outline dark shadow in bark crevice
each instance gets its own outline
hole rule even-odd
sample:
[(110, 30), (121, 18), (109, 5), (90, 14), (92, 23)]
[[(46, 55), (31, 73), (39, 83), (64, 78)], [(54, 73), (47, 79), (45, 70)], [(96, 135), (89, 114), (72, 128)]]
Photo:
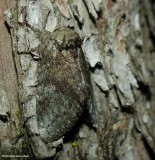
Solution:
[(150, 160), (154, 160), (155, 154), (152, 149), (149, 145), (146, 139), (145, 138), (144, 136), (142, 139), (144, 143), (145, 147), (146, 150), (149, 156)]
[(10, 35), (11, 35), (10, 27), (6, 21), (4, 21), (4, 25), (5, 25), (7, 30)]
[(143, 95), (148, 99), (146, 100), (151, 100), (151, 92), (149, 86), (145, 84), (141, 81), (138, 81), (137, 79), (137, 81), (139, 88), (139, 89)]

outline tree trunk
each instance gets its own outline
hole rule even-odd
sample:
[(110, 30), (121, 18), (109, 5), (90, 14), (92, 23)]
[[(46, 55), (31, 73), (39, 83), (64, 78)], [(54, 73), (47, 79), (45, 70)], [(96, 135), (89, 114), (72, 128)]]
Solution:
[[(154, 70), (155, 62), (155, 48), (154, 44), (155, 34), (155, 5), (153, 1), (139, 0), (131, 1), (115, 0), (47, 0), (43, 1), (35, 0), (19, 0), (17, 6), (10, 10), (5, 11), (6, 20), (10, 30), (12, 42), (13, 60), (9, 48), (10, 40), (3, 38), (9, 36), (4, 25), (0, 27), (4, 30), (1, 40), (2, 55), (0, 59), (2, 71), (0, 74), (0, 97), (1, 101), (0, 108), (0, 123), (2, 130), (0, 130), (0, 153), (3, 158), (8, 156), (17, 157), (29, 157), (29, 159), (44, 159), (48, 158), (62, 160), (68, 159), (83, 160), (150, 160), (154, 158), (155, 150), (154, 118), (155, 112), (153, 108), (155, 104), (155, 87), (154, 82), (155, 74)], [(8, 57), (3, 53), (10, 53)], [(4, 23), (4, 17), (0, 23)], [(16, 67), (17, 78), (15, 73)], [(16, 81), (18, 81), (18, 88)]]
[[(15, 143), (14, 139), (20, 132), (20, 122), (19, 124), (20, 113), (18, 99), (18, 91), (17, 78), (15, 70), (15, 65), (13, 60), (12, 51), (11, 40), (9, 32), (9, 29), (7, 28), (6, 19), (5, 21), (4, 11), (7, 9), (15, 6), (15, 1), (13, 0), (11, 2), (8, 0), (1, 0), (0, 3), (0, 159), (3, 159), (1, 155), (21, 154), (22, 152), (22, 140), (19, 141), (19, 143)], [(5, 155), (4, 158), (5, 160)]]

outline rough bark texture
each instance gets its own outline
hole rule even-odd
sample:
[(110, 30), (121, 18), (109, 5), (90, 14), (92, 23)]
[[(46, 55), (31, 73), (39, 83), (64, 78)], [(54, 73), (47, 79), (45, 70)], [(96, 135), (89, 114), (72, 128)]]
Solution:
[(16, 137), (19, 134), (20, 130), (20, 125), (19, 123), (20, 119), (20, 115), (18, 99), (18, 92), (17, 79), (15, 69), (15, 65), (13, 60), (12, 51), (11, 39), (10, 37), (9, 30), (7, 27), (6, 20), (4, 15), (4, 11), (7, 9), (15, 6), (15, 1), (13, 0), (11, 2), (8, 0), (1, 0), (0, 3), (0, 159), (2, 159), (2, 155), (9, 155), (13, 153), (16, 154), (21, 154), (22, 146), (22, 142), (20, 139), (19, 143), (15, 143)]
[[(154, 69), (155, 65), (155, 48), (154, 44), (155, 36), (155, 5), (153, 1), (141, 0), (134, 0), (130, 1), (126, 0), (104, 0), (39, 0), (19, 0), (16, 9), (6, 11), (5, 13), (11, 33), (14, 57), (14, 61), (16, 65), (18, 77), (20, 111), (22, 118), (21, 126), (22, 133), (18, 136), (16, 141), (18, 145), (23, 141), (22, 148), (22, 155), (29, 155), (30, 159), (35, 159), (51, 158), (61, 160), (69, 159), (82, 160), (147, 160), (153, 159), (155, 152), (155, 129), (154, 131), (155, 113), (154, 109), (155, 101), (155, 87), (154, 83), (155, 75)], [(67, 55), (71, 53), (75, 56), (79, 56), (76, 49), (72, 49), (77, 47), (69, 45), (71, 40), (66, 41), (67, 37), (60, 34), (59, 39), (53, 36), (56, 32), (60, 32), (59, 28), (69, 28), (76, 33), (81, 38), (76, 40), (78, 45), (82, 43), (82, 49), (90, 69), (88, 71), (87, 66), (84, 62), (86, 73), (90, 75), (93, 95), (91, 95), (92, 99), (83, 115), (79, 117), (76, 107), (80, 105), (83, 100), (78, 89), (72, 82), (73, 79), (68, 75), (70, 85), (66, 85), (66, 89), (61, 88), (63, 82), (62, 78), (66, 80), (67, 74), (63, 69), (67, 66), (62, 66), (57, 61), (41, 55), (38, 48), (42, 47), (42, 52), (56, 56), (58, 52)], [(68, 104), (68, 106), (74, 106), (73, 112), (67, 112), (67, 118), (64, 124), (61, 120), (49, 123), (57, 124), (52, 132), (51, 136), (61, 138), (54, 138), (52, 142), (47, 140), (46, 143), (41, 136), (43, 132), (50, 136), (50, 132), (38, 127), (38, 119), (44, 119), (44, 123), (40, 121), (40, 125), (46, 125), (46, 113), (38, 115), (38, 97), (38, 82), (42, 76), (47, 76), (46, 80), (49, 79), (49, 85), (51, 82), (55, 85), (45, 87), (43, 94), (51, 94), (50, 90), (53, 86), (60, 89), (61, 94), (64, 93), (60, 99), (59, 103), (55, 103), (52, 107), (58, 108), (56, 104)], [(80, 120), (71, 130), (66, 129), (63, 137), (56, 136), (62, 123), (67, 128), (70, 123), (71, 118)], [(53, 67), (51, 73), (49, 69), (40, 68), (43, 73), (38, 72), (40, 61), (46, 63), (47, 67)], [(57, 113), (53, 109), (50, 113), (52, 117), (57, 117)], [(49, 107), (48, 103), (50, 96), (41, 107)], [(6, 108), (1, 110), (7, 112), (8, 101), (2, 105)], [(1, 86), (1, 96), (4, 100), (6, 96)], [(65, 108), (60, 107), (58, 112), (62, 113), (66, 113)], [(74, 64), (79, 65), (81, 71), (81, 63), (77, 62), (72, 65), (71, 70), (74, 70)], [(72, 57), (68, 56), (66, 62), (72, 63)], [(75, 100), (72, 96), (71, 93), (76, 93)], [(52, 81), (55, 77), (58, 84)], [(81, 77), (86, 76), (83, 71)], [(51, 79), (49, 73), (53, 74)], [(1, 119), (7, 117), (5, 114)], [(58, 67), (55, 73), (54, 68)], [(67, 102), (64, 102), (64, 96)], [(65, 76), (62, 76), (63, 72)], [(43, 115), (44, 117), (38, 117)]]

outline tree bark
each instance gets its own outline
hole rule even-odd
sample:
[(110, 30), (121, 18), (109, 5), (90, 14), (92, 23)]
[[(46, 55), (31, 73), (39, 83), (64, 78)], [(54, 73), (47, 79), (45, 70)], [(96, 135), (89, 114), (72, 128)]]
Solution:
[[(17, 6), (12, 9), (5, 12), (7, 22), (10, 28), (12, 43), (13, 59), (9, 48), (10, 57), (4, 56), (8, 47), (1, 51), (1, 65), (2, 71), (0, 74), (0, 97), (2, 101), (0, 108), (0, 125), (5, 128), (5, 132), (9, 132), (13, 122), (14, 126), (10, 134), (6, 134), (0, 130), (1, 155), (26, 155), (31, 159), (42, 159), (49, 158), (62, 160), (63, 159), (88, 160), (135, 160), (150, 160), (154, 158), (155, 150), (154, 118), (155, 92), (154, 80), (155, 76), (154, 68), (155, 64), (155, 48), (154, 44), (155, 34), (155, 5), (153, 1), (139, 0), (132, 1), (120, 0), (99, 0), (95, 1), (91, 0), (47, 0), (43, 1), (25, 0), (19, 0)], [(92, 95), (87, 98), (89, 104), (80, 117), (81, 107), (85, 101), (85, 97), (89, 92), (84, 88), (78, 88), (79, 83), (72, 83), (73, 81), (77, 82), (80, 76), (82, 85), (87, 86), (88, 81), (83, 77), (90, 77), (90, 86)], [(6, 40), (1, 38), (1, 43), (2, 49), (6, 45), (10, 46), (9, 38)], [(62, 54), (67, 55), (72, 53), (74, 55), (65, 59), (60, 59)], [(61, 88), (60, 92), (51, 93), (52, 88)], [(53, 58), (57, 53), (61, 53), (58, 62)], [(67, 111), (67, 118), (60, 117), (58, 116)], [(82, 62), (75, 57), (84, 54)], [(8, 139), (14, 138), (14, 143), (8, 145)], [(10, 35), (5, 31), (6, 27), (2, 26), (6, 34), (3, 38)], [(40, 93), (39, 83), (40, 82), (43, 89)], [(67, 107), (59, 107), (63, 104), (68, 104)], [(65, 71), (67, 67), (71, 68), (69, 72)], [(43, 94), (48, 95), (43, 97), (43, 101), (40, 100)], [(52, 125), (55, 127), (52, 131), (49, 129)], [(16, 78), (15, 69), (13, 63), (15, 63), (17, 76)], [(79, 63), (71, 63), (76, 59)], [(44, 135), (51, 138), (45, 140)], [(17, 87), (20, 95), (18, 100)], [(66, 88), (61, 87), (66, 82)], [(5, 21), (3, 17), (1, 24)], [(8, 74), (11, 78), (6, 78)], [(73, 74), (75, 78), (70, 78)], [(80, 75), (74, 73), (78, 73), (81, 71)], [(73, 109), (67, 109), (73, 106)], [(12, 149), (16, 148), (17, 152)], [(9, 128), (6, 124), (10, 124)]]
[(2, 155), (9, 155), (13, 153), (16, 154), (21, 154), (22, 146), (22, 142), (20, 139), (19, 143), (15, 143), (15, 138), (20, 132), (20, 122), (19, 124), (20, 119), (20, 115), (18, 99), (18, 95), (17, 76), (15, 70), (15, 65), (13, 60), (12, 51), (12, 47), (11, 40), (8, 27), (5, 19), (4, 12), (7, 9), (15, 6), (15, 2), (14, 0), (10, 2), (9, 0), (4, 0), (0, 1), (0, 159), (2, 159)]

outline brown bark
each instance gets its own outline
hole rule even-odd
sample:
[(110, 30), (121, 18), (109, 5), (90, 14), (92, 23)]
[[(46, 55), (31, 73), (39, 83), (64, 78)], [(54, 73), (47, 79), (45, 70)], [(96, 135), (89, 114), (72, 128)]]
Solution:
[(9, 1), (11, 0), (1, 0), (0, 3), (0, 159), (2, 159), (2, 155), (12, 154), (13, 151), (14, 153), (15, 154), (20, 153), (21, 147), (19, 144), (13, 145), (14, 140), (18, 133), (17, 133), (19, 129), (19, 116), (17, 116), (19, 111), (18, 97), (18, 93), (17, 78), (15, 70), (15, 66), (12, 53), (12, 45), (11, 38), (4, 14), (4, 11), (9, 8), (15, 7), (16, 2), (15, 0)]

